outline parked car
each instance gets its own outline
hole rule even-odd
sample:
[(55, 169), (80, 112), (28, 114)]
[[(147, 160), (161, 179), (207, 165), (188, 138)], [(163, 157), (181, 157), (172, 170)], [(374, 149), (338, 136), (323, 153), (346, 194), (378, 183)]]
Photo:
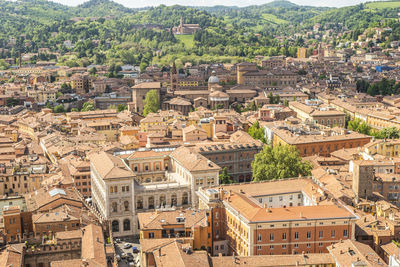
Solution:
[(128, 243), (125, 243), (123, 246), (124, 249), (128, 249), (132, 247), (132, 245)]
[(116, 255), (117, 262), (118, 261), (122, 260), (121, 259), (121, 256), (120, 255)]
[(137, 253), (139, 253), (139, 249), (138, 251), (137, 247), (132, 247), (132, 252), (136, 254)]
[(127, 253), (127, 259), (129, 262), (133, 262), (134, 261), (134, 257), (132, 253)]
[(125, 259), (127, 256), (127, 254), (126, 253), (122, 253), (121, 255), (121, 259)]

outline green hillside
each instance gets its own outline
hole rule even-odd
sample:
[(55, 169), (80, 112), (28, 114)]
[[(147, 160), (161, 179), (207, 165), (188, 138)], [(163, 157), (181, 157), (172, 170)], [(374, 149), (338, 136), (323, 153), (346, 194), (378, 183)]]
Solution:
[(185, 45), (186, 48), (193, 48), (194, 46), (194, 35), (179, 35), (175, 36), (175, 38)]
[(377, 2), (372, 2), (365, 4), (366, 7), (372, 9), (376, 9), (393, 8), (400, 8), (400, 1), (379, 1)]

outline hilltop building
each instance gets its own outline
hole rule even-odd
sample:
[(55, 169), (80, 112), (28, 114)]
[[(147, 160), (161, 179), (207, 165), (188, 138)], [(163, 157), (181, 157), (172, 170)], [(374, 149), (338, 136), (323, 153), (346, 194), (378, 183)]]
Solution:
[(200, 24), (184, 24), (184, 22), (183, 17), (181, 17), (179, 26), (175, 27), (172, 28), (174, 34), (181, 35), (188, 35), (193, 34), (197, 31), (201, 29), (199, 25)]

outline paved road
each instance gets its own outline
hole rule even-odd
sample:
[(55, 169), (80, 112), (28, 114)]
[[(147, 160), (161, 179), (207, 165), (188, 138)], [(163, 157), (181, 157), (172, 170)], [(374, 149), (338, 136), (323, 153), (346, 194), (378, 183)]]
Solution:
[[(116, 254), (121, 256), (122, 253), (128, 254), (126, 253), (131, 253), (133, 254), (134, 258), (134, 262), (133, 260), (134, 265), (133, 266), (139, 267), (140, 266), (139, 257), (140, 253), (132, 253), (132, 249), (133, 248), (125, 249), (123, 248), (124, 244), (128, 243), (132, 245), (132, 247), (137, 247), (137, 248), (140, 252), (140, 244), (138, 240), (130, 239), (131, 240), (124, 239), (127, 241), (122, 240), (122, 242), (118, 243), (115, 242), (115, 246)], [(120, 267), (131, 267), (132, 265), (130, 266), (129, 265), (129, 261), (128, 263), (127, 259), (122, 259), (121, 257), (121, 261), (118, 262), (118, 266)]]

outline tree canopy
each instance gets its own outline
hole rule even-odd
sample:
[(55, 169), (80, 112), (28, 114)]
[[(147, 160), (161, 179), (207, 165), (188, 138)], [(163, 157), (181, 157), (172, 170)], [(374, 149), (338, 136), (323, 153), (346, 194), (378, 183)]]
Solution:
[(221, 174), (219, 176), (219, 180), (220, 184), (229, 184), (233, 183), (233, 182), (230, 175), (229, 175), (226, 167), (225, 166), (222, 170)]
[(60, 104), (61, 105), (57, 105), (54, 109), (54, 112), (57, 113), (64, 113), (65, 111), (64, 106)]
[(95, 109), (94, 104), (91, 102), (85, 102), (82, 107), (81, 111), (83, 112), (88, 111), (94, 111)]
[(259, 127), (259, 123), (257, 120), (248, 130), (248, 134), (255, 139), (262, 141), (264, 143), (266, 143), (264, 132), (264, 129)]
[(160, 106), (159, 97), (157, 90), (154, 90), (154, 89), (147, 92), (144, 102), (145, 104), (144, 106), (143, 115), (146, 116), (150, 113), (155, 113), (159, 110)]
[(255, 159), (252, 163), (253, 175), (253, 181), (273, 180), (278, 179), (292, 178), (302, 176), (307, 176), (311, 175), (312, 166), (310, 162), (302, 161), (302, 160), (296, 147), (287, 145), (277, 145), (273, 146), (269, 145), (265, 145), (260, 153), (255, 155)]

